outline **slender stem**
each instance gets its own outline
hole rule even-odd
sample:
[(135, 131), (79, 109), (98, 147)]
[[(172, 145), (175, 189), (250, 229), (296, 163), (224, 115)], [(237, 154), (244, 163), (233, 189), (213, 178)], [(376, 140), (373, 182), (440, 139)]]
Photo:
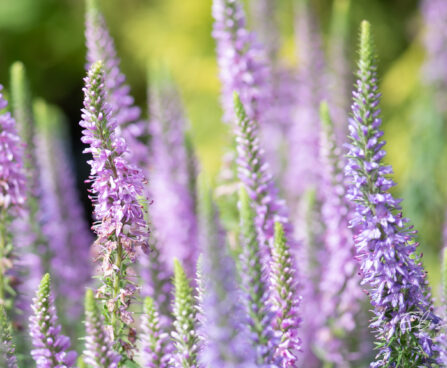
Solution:
[(112, 316), (112, 324), (114, 331), (115, 338), (119, 335), (120, 328), (119, 307), (118, 298), (120, 291), (121, 268), (123, 251), (122, 245), (120, 241), (118, 241), (116, 256), (115, 263), (116, 268), (117, 266), (117, 271), (114, 275), (113, 290), (113, 299), (116, 300)]

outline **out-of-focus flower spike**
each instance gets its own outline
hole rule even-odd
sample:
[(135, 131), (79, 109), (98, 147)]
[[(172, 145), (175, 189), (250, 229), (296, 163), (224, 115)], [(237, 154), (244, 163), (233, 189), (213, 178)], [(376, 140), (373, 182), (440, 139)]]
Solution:
[(268, 106), (269, 96), (269, 69), (267, 65), (267, 57), (264, 50), (259, 45), (254, 34), (248, 31), (244, 11), (240, 0), (213, 0), (212, 11), (215, 20), (212, 33), (217, 43), (217, 55), (220, 77), (222, 85), (222, 102), (224, 113), (224, 120), (230, 122), (234, 120), (233, 92), (238, 92), (250, 119), (259, 120), (263, 110)]
[(245, 324), (244, 311), (241, 301), (241, 294), (237, 284), (237, 276), (235, 263), (225, 243), (225, 235), (219, 221), (219, 215), (211, 197), (211, 192), (202, 177), (199, 193), (200, 197), (199, 206), (201, 235), (200, 240), (202, 253), (201, 274), (201, 285), (202, 292), (200, 310), (202, 314), (200, 320), (200, 335), (203, 340), (203, 347), (199, 353), (201, 364), (206, 367), (255, 367), (256, 357), (255, 348), (251, 346), (248, 331)]
[(153, 82), (150, 95), (150, 118), (149, 130), (151, 137), (151, 155), (149, 191), (153, 202), (151, 206), (151, 221), (154, 227), (154, 237), (158, 247), (161, 261), (170, 266), (174, 257), (179, 258), (189, 277), (193, 277), (198, 254), (197, 220), (195, 210), (195, 196), (194, 179), (195, 171), (193, 154), (184, 141), (187, 124), (181, 103), (179, 93), (168, 77)]
[(172, 349), (172, 344), (169, 338), (169, 334), (165, 331), (166, 327), (161, 323), (155, 302), (151, 297), (146, 297), (144, 301), (144, 312), (141, 323), (142, 323), (142, 331), (140, 335), (141, 347), (140, 355), (145, 368), (168, 368), (169, 366)]
[(131, 360), (135, 332), (132, 326), (133, 318), (129, 306), (138, 288), (129, 280), (128, 270), (130, 265), (135, 262), (139, 250), (148, 250), (148, 239), (149, 231), (140, 199), (144, 197), (144, 185), (145, 179), (141, 171), (126, 160), (127, 143), (116, 131), (117, 126), (107, 102), (102, 62), (94, 63), (85, 78), (84, 99), (84, 107), (80, 124), (84, 128), (82, 141), (89, 146), (83, 152), (92, 154), (93, 159), (88, 162), (91, 167), (90, 181), (92, 185), (91, 191), (96, 222), (92, 228), (97, 235), (96, 245), (101, 259), (101, 272), (102, 286), (97, 290), (97, 295), (104, 303), (108, 311), (105, 323), (110, 326), (111, 338), (116, 344), (115, 349)]
[(45, 274), (39, 286), (36, 296), (33, 300), (32, 308), (34, 313), (30, 318), (30, 334), (34, 349), (30, 352), (36, 364), (36, 368), (51, 368), (62, 367), (69, 368), (73, 367), (76, 359), (76, 352), (67, 350), (70, 348), (70, 339), (61, 334), (61, 327), (58, 323), (54, 301), (50, 285), (50, 274)]
[(55, 279), (54, 285), (56, 293), (61, 298), (56, 298), (57, 304), (62, 306), (69, 318), (73, 321), (78, 317), (82, 309), (81, 302), (85, 287), (89, 281), (92, 267), (89, 263), (89, 249), (93, 239), (85, 219), (85, 215), (76, 188), (73, 170), (68, 152), (69, 148), (69, 141), (63, 125), (63, 118), (62, 113), (42, 100), (37, 100), (34, 105), (34, 114), (36, 122), (36, 132), (35, 137), (36, 157), (39, 168), (40, 203), (46, 212), (40, 213), (42, 230), (47, 240), (50, 254), (50, 268)]
[(174, 329), (171, 334), (174, 345), (174, 350), (169, 365), (178, 368), (200, 368), (198, 355), (200, 348), (200, 341), (198, 331), (197, 309), (194, 300), (193, 290), (186, 274), (178, 259), (174, 259), (174, 284), (175, 290), (174, 294), (175, 298), (173, 308), (174, 320), (173, 325)]
[(388, 177), (392, 172), (392, 168), (381, 163), (386, 154), (383, 148), (385, 142), (380, 138), (384, 135), (380, 128), (381, 124), (375, 48), (369, 22), (363, 21), (361, 25), (360, 46), (357, 80), (353, 94), (352, 117), (349, 122), (350, 140), (345, 173), (350, 181), (346, 198), (356, 207), (350, 223), (353, 231), (358, 258), (361, 263), (362, 283), (368, 291), (375, 316), (370, 325), (375, 334), (378, 353), (371, 367), (410, 366), (428, 366), (439, 363), (437, 349), (433, 337), (439, 318), (433, 314), (433, 308), (425, 272), (416, 251), (415, 232), (412, 227), (407, 225), (408, 219), (403, 218), (399, 200), (394, 198), (389, 191), (396, 184)]
[(277, 361), (274, 356), (280, 340), (275, 336), (273, 331), (274, 315), (273, 309), (271, 304), (271, 297), (269, 289), (268, 278), (263, 262), (263, 256), (258, 237), (255, 222), (256, 215), (252, 207), (252, 203), (246, 190), (241, 186), (239, 193), (240, 227), (242, 249), (240, 259), (240, 271), (243, 303), (245, 307), (247, 321), (251, 334), (251, 342), (256, 351), (257, 364), (266, 365), (273, 364)]
[(334, 124), (335, 138), (340, 145), (345, 142), (348, 130), (347, 125), (351, 87), (351, 66), (348, 56), (349, 34), (349, 25), (351, 0), (337, 0), (333, 2), (333, 6), (329, 40), (328, 45), (328, 92), (329, 104), (331, 108)]
[(86, 331), (84, 355), (84, 362), (93, 368), (101, 368), (105, 367), (112, 368), (117, 368), (121, 358), (120, 355), (113, 350), (113, 343), (110, 339), (109, 335), (105, 332), (104, 320), (100, 312), (92, 290), (88, 288), (85, 295), (85, 325)]
[(39, 220), (39, 213), (40, 205), (37, 194), (38, 190), (38, 177), (34, 146), (34, 135), (35, 129), (31, 103), (31, 94), (29, 90), (24, 65), (20, 62), (15, 62), (10, 68), (11, 80), (11, 88), (12, 111), (17, 124), (19, 133), (25, 145), (25, 149), (23, 157), (26, 179), (26, 202), (22, 216), (12, 223), (13, 242), (16, 246), (19, 254), (18, 263), (22, 277), (22, 282), (19, 287), (19, 294), (18, 307), (22, 310), (28, 311), (32, 296), (42, 277), (47, 260), (47, 245), (41, 230)]
[[(329, 109), (327, 103), (322, 103), (320, 109), (320, 115), (322, 127), (320, 150), (322, 167), (321, 182), (322, 201), (321, 206), (321, 217), (324, 227), (322, 258), (325, 263), (319, 285), (321, 320), (323, 324), (317, 334), (317, 345), (325, 361), (341, 366), (350, 365), (362, 358), (361, 351), (366, 342), (361, 335), (362, 321), (367, 318), (362, 311), (365, 295), (360, 286), (360, 280), (355, 259), (355, 249), (351, 231), (348, 227), (348, 208), (345, 198), (344, 181), (342, 163), (334, 132), (334, 125), (329, 114)], [(353, 339), (353, 334), (358, 334), (359, 339)]]
[(147, 149), (140, 139), (145, 135), (146, 123), (140, 120), (141, 112), (139, 108), (134, 105), (134, 100), (130, 93), (130, 88), (126, 83), (126, 79), (119, 66), (120, 62), (116, 52), (114, 42), (109, 32), (104, 18), (101, 12), (97, 0), (87, 0), (86, 21), (86, 28), (85, 33), (87, 48), (87, 62), (86, 67), (87, 71), (96, 61), (102, 61), (104, 65), (104, 81), (107, 92), (107, 102), (110, 106), (112, 116), (117, 122), (117, 129), (126, 141), (130, 148), (129, 152), (132, 163), (139, 166), (144, 166), (147, 162)]
[(280, 37), (275, 15), (277, 7), (277, 3), (275, 1), (267, 0), (250, 0), (250, 7), (252, 11), (252, 18), (256, 32), (259, 37), (259, 41), (264, 47), (269, 58), (274, 63), (276, 60), (280, 45)]
[(282, 225), (276, 221), (275, 226), (275, 236), (271, 266), (271, 287), (273, 311), (275, 312), (274, 325), (274, 329), (280, 337), (280, 342), (276, 350), (275, 355), (281, 359), (281, 367), (285, 368), (290, 367), (296, 367), (298, 363), (299, 352), (301, 349), (301, 342), (299, 336), (299, 330), (301, 319), (299, 312), (299, 308), (301, 301), (301, 297), (298, 293), (298, 283), (297, 276), (295, 272), (295, 263), (286, 239)]
[(17, 360), (15, 354), (15, 346), (12, 339), (11, 332), (12, 328), (7, 318), (6, 313), (4, 307), (0, 304), (0, 366), (7, 368), (17, 368)]
[(429, 83), (434, 89), (436, 96), (437, 107), (441, 112), (446, 112), (446, 106), (445, 101), (447, 94), (447, 71), (445, 67), (447, 60), (447, 50), (446, 46), (447, 40), (447, 34), (445, 31), (445, 26), (447, 22), (447, 3), (442, 0), (424, 0), (422, 3), (422, 13), (425, 25), (424, 39), (427, 52), (427, 58), (423, 67), (423, 79)]
[(311, 0), (299, 0), (297, 4), (296, 29), (296, 38), (298, 57), (298, 69), (297, 100), (293, 123), (288, 134), (288, 161), (284, 179), (284, 185), (292, 210), (293, 218), (299, 216), (299, 201), (306, 190), (317, 185), (319, 177), (319, 134), (320, 130), (319, 111), (319, 105), (324, 96), (324, 92), (326, 87), (325, 76), (326, 69), (321, 37), (317, 21), (311, 7)]

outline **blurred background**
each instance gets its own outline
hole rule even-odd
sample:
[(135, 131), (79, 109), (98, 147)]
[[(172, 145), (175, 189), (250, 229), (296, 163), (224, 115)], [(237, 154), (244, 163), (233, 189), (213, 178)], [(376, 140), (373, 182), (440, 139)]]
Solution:
[[(446, 167), (445, 122), (421, 71), (426, 57), (423, 39), (424, 29), (420, 3), (416, 0), (352, 0), (349, 24), (350, 53), (353, 67), (355, 62), (358, 29), (361, 19), (367, 19), (372, 23), (379, 55), (379, 67), (385, 135), (387, 142), (387, 162), (393, 165), (397, 183), (396, 194), (404, 198), (403, 206), (406, 214), (418, 230), (425, 262), (433, 285), (439, 282), (439, 253), (442, 246), (442, 230), (446, 200)], [(101, 5), (120, 57), (122, 70), (126, 76), (138, 105), (146, 112), (146, 72), (148, 64), (161, 63), (169, 68), (180, 89), (191, 126), (191, 132), (203, 169), (211, 175), (217, 175), (221, 164), (221, 157), (230, 139), (228, 128), (221, 121), (222, 112), (219, 101), (220, 86), (215, 55), (215, 43), (211, 36), (212, 25), (211, 0), (102, 0)], [(61, 107), (68, 119), (73, 145), (79, 184), (87, 206), (86, 190), (83, 183), (89, 172), (82, 150), (79, 125), (85, 60), (84, 32), (85, 6), (82, 0), (0, 0), (0, 83), (8, 87), (10, 64), (17, 60), (23, 61), (27, 69), (33, 94)], [(280, 54), (291, 66), (296, 62), (293, 23), (294, 0), (276, 0), (278, 4), (274, 17), (282, 34)], [(331, 21), (332, 0), (312, 0), (326, 40)]]

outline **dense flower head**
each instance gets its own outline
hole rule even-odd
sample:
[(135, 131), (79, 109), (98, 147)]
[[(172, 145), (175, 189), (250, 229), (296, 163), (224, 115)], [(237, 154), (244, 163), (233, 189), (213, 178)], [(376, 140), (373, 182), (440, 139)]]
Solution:
[(175, 299), (173, 305), (173, 312), (174, 316), (173, 329), (171, 336), (173, 341), (174, 347), (169, 365), (176, 368), (197, 368), (201, 367), (198, 357), (200, 346), (199, 342), (198, 325), (197, 310), (194, 299), (193, 290), (185, 272), (179, 261), (174, 259), (174, 280), (175, 292), (174, 290)]
[(299, 330), (301, 319), (299, 312), (299, 308), (301, 301), (301, 297), (298, 293), (299, 286), (295, 269), (295, 259), (290, 251), (281, 223), (275, 222), (275, 238), (272, 256), (271, 268), (272, 272), (271, 280), (272, 310), (275, 314), (274, 321), (274, 328), (280, 336), (280, 341), (274, 355), (279, 357), (281, 361), (281, 367), (285, 368), (297, 366), (298, 359), (301, 348), (301, 342), (299, 336)]
[(105, 367), (112, 368), (117, 368), (120, 360), (120, 355), (113, 350), (113, 344), (105, 330), (104, 320), (98, 308), (97, 303), (95, 300), (93, 291), (91, 289), (87, 289), (85, 299), (85, 326), (86, 330), (85, 347), (83, 354), (85, 363), (94, 368), (101, 368)]
[[(124, 155), (127, 151), (126, 141), (116, 133), (116, 121), (111, 116), (109, 106), (106, 101), (103, 78), (102, 63), (98, 62), (92, 66), (85, 80), (85, 98), (80, 125), (84, 128), (82, 142), (90, 146), (83, 151), (92, 154), (93, 159), (88, 161), (91, 167), (92, 197), (95, 206), (94, 215), (97, 222), (93, 227), (98, 237), (96, 243), (103, 247), (103, 251), (107, 253), (116, 248), (118, 242), (122, 245), (128, 257), (133, 261), (138, 247), (147, 248), (147, 226), (144, 217), (143, 207), (139, 202), (139, 198), (144, 192), (143, 184), (145, 180), (140, 170), (127, 162)], [(112, 265), (103, 264), (105, 275), (112, 273)], [(108, 261), (107, 257), (103, 257), (106, 263)]]
[(96, 61), (102, 61), (104, 64), (104, 84), (107, 91), (107, 102), (109, 103), (112, 116), (116, 121), (120, 132), (131, 148), (131, 158), (133, 163), (137, 164), (146, 162), (147, 152), (146, 148), (139, 139), (145, 132), (145, 123), (140, 120), (141, 112), (139, 108), (134, 105), (134, 100), (130, 93), (130, 88), (126, 83), (126, 79), (119, 66), (120, 62), (116, 52), (114, 42), (109, 32), (104, 18), (100, 11), (96, 0), (87, 0), (86, 29), (85, 33), (87, 48), (87, 71)]
[(43, 277), (32, 306), (34, 313), (30, 318), (30, 334), (34, 348), (31, 353), (37, 368), (53, 368), (57, 367), (64, 368), (69, 368), (73, 367), (76, 359), (76, 352), (67, 350), (71, 347), (69, 338), (61, 334), (61, 327), (58, 323), (53, 297), (50, 288), (50, 276), (47, 274)]
[(6, 368), (17, 368), (17, 360), (15, 354), (15, 347), (11, 335), (11, 326), (7, 318), (6, 313), (4, 307), (0, 305), (0, 366)]
[(250, 344), (247, 327), (244, 323), (244, 310), (241, 304), (241, 293), (237, 284), (236, 264), (229, 254), (225, 241), (225, 235), (219, 221), (219, 215), (208, 188), (201, 189), (200, 214), (201, 236), (200, 240), (202, 253), (201, 272), (200, 302), (201, 318), (200, 334), (203, 339), (203, 348), (199, 354), (201, 363), (206, 367), (212, 367), (233, 368), (240, 367), (255, 368), (255, 350)]
[(191, 182), (195, 172), (190, 171), (190, 157), (186, 143), (186, 137), (187, 121), (181, 105), (180, 97), (175, 87), (167, 81), (155, 83), (152, 89), (150, 102), (151, 116), (149, 124), (149, 131), (151, 135), (151, 155), (149, 191), (152, 202), (150, 214), (154, 229), (154, 238), (160, 252), (160, 259), (172, 270), (172, 262), (175, 256), (181, 261), (188, 275), (193, 276), (198, 254), (197, 220), (195, 210), (195, 188), (191, 188)]
[(141, 349), (140, 356), (145, 368), (168, 368), (172, 350), (172, 345), (167, 332), (167, 326), (162, 324), (156, 306), (155, 302), (151, 297), (146, 297), (144, 303), (144, 312), (141, 323), (142, 323), (142, 331), (140, 336), (141, 344)]
[(351, 232), (348, 226), (348, 207), (345, 197), (344, 180), (339, 150), (335, 139), (334, 126), (329, 115), (328, 105), (322, 102), (320, 111), (322, 127), (320, 146), (322, 168), (321, 183), (322, 198), (321, 211), (321, 219), (325, 226), (323, 239), (324, 247), (322, 255), (326, 261), (319, 287), (321, 310), (323, 325), (318, 333), (318, 345), (323, 352), (326, 360), (342, 365), (347, 365), (352, 360), (358, 358), (350, 349), (357, 349), (356, 344), (348, 347), (348, 341), (356, 329), (361, 330), (361, 325), (358, 320), (364, 298), (364, 294), (360, 286), (360, 280), (355, 259), (355, 249)]
[(50, 265), (55, 281), (56, 296), (64, 294), (64, 298), (58, 298), (57, 302), (61, 302), (71, 311), (68, 315), (71, 320), (77, 319), (82, 309), (82, 298), (85, 286), (90, 281), (91, 267), (89, 260), (89, 247), (93, 241), (77, 191), (74, 179), (74, 173), (66, 146), (68, 142), (64, 135), (60, 113), (43, 101), (35, 102), (36, 135), (35, 139), (36, 155), (39, 166), (39, 172), (40, 202), (45, 211), (41, 211), (40, 216), (42, 231), (48, 242), (48, 248), (50, 255)]
[(222, 102), (224, 110), (224, 120), (229, 122), (234, 120), (233, 92), (238, 92), (250, 118), (258, 120), (269, 99), (269, 90), (268, 86), (269, 72), (267, 65), (265, 52), (258, 43), (254, 34), (247, 29), (245, 15), (240, 0), (213, 0), (212, 12), (215, 20), (212, 34), (217, 43), (217, 55), (222, 85)]
[[(9, 112), (4, 112), (0, 114), (0, 207), (4, 210), (18, 211), (24, 205), (26, 195), (25, 190), (26, 182), (23, 164), (23, 147), (17, 132), (15, 121)], [(3, 88), (0, 84), (0, 110), (7, 108), (7, 102), (4, 98), (1, 92)]]
[(349, 122), (350, 140), (347, 164), (344, 171), (350, 181), (346, 198), (356, 207), (350, 225), (354, 234), (354, 240), (361, 266), (362, 283), (368, 291), (375, 316), (370, 326), (375, 332), (379, 351), (375, 361), (370, 367), (398, 367), (401, 361), (411, 362), (416, 366), (428, 366), (436, 361), (436, 353), (431, 335), (433, 324), (439, 320), (433, 313), (425, 272), (416, 251), (415, 231), (408, 224), (408, 220), (403, 218), (399, 204), (400, 200), (394, 198), (389, 191), (395, 183), (387, 176), (392, 173), (392, 168), (382, 163), (385, 153), (383, 146), (379, 102), (380, 94), (378, 90), (376, 58), (369, 22), (363, 21), (361, 27), (359, 68), (353, 96), (352, 115)]

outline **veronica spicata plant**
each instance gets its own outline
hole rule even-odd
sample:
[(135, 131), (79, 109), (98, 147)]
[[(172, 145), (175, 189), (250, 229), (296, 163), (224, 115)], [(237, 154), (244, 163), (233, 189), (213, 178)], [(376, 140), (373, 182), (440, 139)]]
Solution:
[(116, 122), (107, 103), (102, 62), (97, 62), (91, 67), (85, 80), (84, 103), (80, 125), (84, 128), (82, 141), (90, 146), (83, 151), (92, 154), (92, 160), (88, 161), (91, 168), (90, 182), (92, 183), (91, 193), (94, 206), (94, 216), (96, 220), (93, 229), (97, 236), (95, 245), (98, 249), (101, 266), (101, 275), (102, 285), (97, 291), (97, 295), (105, 304), (105, 317), (110, 333), (111, 340), (115, 342), (115, 348), (121, 353), (127, 352), (128, 358), (132, 358), (132, 347), (135, 341), (135, 334), (132, 314), (129, 310), (129, 306), (138, 287), (128, 278), (129, 265), (135, 262), (139, 250), (147, 250), (148, 246), (147, 239), (149, 230), (144, 216), (143, 206), (140, 202), (144, 194), (143, 184), (145, 180), (141, 171), (126, 160), (127, 145), (125, 140), (118, 134)]
[(75, 366), (76, 354), (74, 351), (67, 351), (70, 347), (70, 338), (61, 334), (61, 326), (59, 325), (50, 284), (50, 274), (45, 274), (39, 286), (36, 296), (33, 300), (32, 308), (34, 313), (30, 318), (30, 334), (34, 349), (30, 352), (36, 363), (36, 368), (54, 368), (58, 367), (65, 368), (71, 368)]
[(352, 115), (349, 123), (350, 139), (348, 158), (345, 173), (350, 181), (347, 197), (356, 208), (350, 224), (354, 234), (354, 240), (361, 266), (362, 283), (367, 290), (374, 310), (374, 317), (370, 325), (376, 336), (378, 353), (371, 367), (428, 366), (437, 363), (437, 355), (433, 340), (433, 326), (439, 319), (434, 315), (425, 273), (420, 257), (416, 252), (415, 232), (408, 224), (408, 220), (402, 217), (399, 201), (394, 198), (389, 191), (395, 184), (388, 176), (392, 171), (391, 167), (383, 164), (385, 142), (381, 138), (384, 133), (380, 130), (381, 120), (380, 115), (376, 57), (370, 24), (364, 20), (361, 26), (359, 59), (357, 77), (353, 94)]
[(0, 305), (0, 366), (7, 368), (17, 368), (17, 360), (15, 354), (15, 346), (11, 334), (12, 330), (10, 322), (8, 321), (4, 307)]

